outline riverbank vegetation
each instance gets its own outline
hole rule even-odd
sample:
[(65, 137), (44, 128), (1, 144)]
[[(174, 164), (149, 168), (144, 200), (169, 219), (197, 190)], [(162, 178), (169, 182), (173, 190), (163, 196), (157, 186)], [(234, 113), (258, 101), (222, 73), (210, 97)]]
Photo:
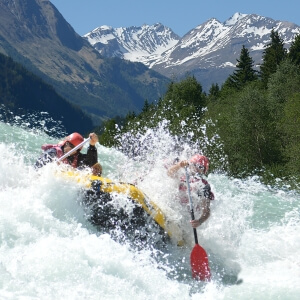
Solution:
[(232, 176), (243, 178), (249, 176), (258, 175), (265, 183), (275, 184), (279, 177), (287, 184), (299, 182), (300, 166), (300, 35), (296, 36), (289, 50), (284, 47), (284, 42), (273, 29), (270, 36), (270, 42), (264, 50), (260, 66), (255, 66), (248, 49), (243, 46), (234, 71), (220, 88), (217, 83), (212, 85), (208, 93), (203, 92), (201, 84), (192, 76), (188, 76), (179, 82), (171, 82), (165, 95), (156, 103), (151, 104), (146, 100), (141, 114), (130, 113), (124, 118), (116, 118), (106, 121), (97, 130), (100, 136), (100, 141), (103, 145), (120, 147), (120, 136), (130, 133), (132, 135), (145, 132), (148, 128), (155, 128), (163, 120), (167, 122), (168, 130), (175, 136), (179, 136), (181, 141), (185, 140), (198, 144), (199, 150), (210, 158), (212, 170), (224, 172)]

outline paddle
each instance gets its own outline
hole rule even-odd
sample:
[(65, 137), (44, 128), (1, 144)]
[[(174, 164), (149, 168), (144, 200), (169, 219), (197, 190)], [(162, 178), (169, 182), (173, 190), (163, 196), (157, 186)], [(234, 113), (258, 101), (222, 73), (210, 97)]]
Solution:
[(61, 161), (72, 154), (74, 152), (80, 148), (86, 143), (89, 141), (90, 141), (91, 138), (90, 137), (88, 138), (73, 148), (68, 152), (59, 158), (58, 161)]
[[(209, 281), (211, 277), (210, 269), (209, 266), (208, 257), (204, 249), (198, 244), (198, 240), (196, 228), (193, 228), (195, 243), (195, 245), (192, 251), (190, 256), (190, 260), (192, 272), (192, 278), (204, 281)], [(185, 168), (186, 178), (188, 194), (191, 214), (192, 221), (193, 220), (195, 219), (194, 212), (193, 203), (190, 190), (189, 178), (189, 174), (186, 166)]]

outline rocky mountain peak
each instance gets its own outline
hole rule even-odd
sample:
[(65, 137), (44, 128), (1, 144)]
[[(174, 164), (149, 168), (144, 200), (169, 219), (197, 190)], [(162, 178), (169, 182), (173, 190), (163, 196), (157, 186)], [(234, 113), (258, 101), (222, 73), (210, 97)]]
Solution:
[(244, 14), (237, 12), (227, 20), (224, 23), (224, 25), (228, 26), (232, 26), (236, 24), (239, 21), (247, 16), (248, 16), (248, 14)]
[(84, 38), (88, 40), (90, 44), (94, 46), (97, 51), (104, 56), (111, 57), (118, 57), (133, 61), (137, 61), (146, 63), (145, 59), (149, 56), (157, 56), (177, 43), (180, 39), (180, 37), (174, 33), (171, 29), (159, 23), (152, 25), (133, 26), (126, 28), (122, 27), (118, 28), (113, 28), (109, 26), (100, 26), (84, 36)]

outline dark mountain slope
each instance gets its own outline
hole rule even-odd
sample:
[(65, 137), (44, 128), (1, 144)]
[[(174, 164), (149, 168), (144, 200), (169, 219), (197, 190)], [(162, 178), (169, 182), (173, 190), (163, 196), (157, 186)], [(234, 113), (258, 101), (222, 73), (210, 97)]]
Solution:
[[(161, 75), (146, 68), (140, 73), (131, 72), (127, 74), (126, 69), (123, 70), (123, 76), (122, 87), (115, 81), (115, 77), (110, 73), (112, 69), (117, 72), (119, 64), (125, 66), (122, 60), (114, 61), (105, 59), (84, 39), (75, 32), (49, 0), (0, 0), (0, 52), (11, 57), (42, 78), (48, 83), (54, 86), (58, 93), (71, 102), (77, 104), (86, 111), (93, 114), (95, 123), (104, 118), (125, 114), (129, 111), (139, 111), (146, 99), (151, 102), (157, 100), (165, 90), (169, 80)], [(141, 69), (135, 66), (131, 67), (131, 63), (127, 63), (128, 68)], [(136, 88), (136, 93), (129, 92)]]
[[(39, 78), (30, 72), (23, 68), (20, 64), (16, 63), (10, 58), (4, 55), (0, 54), (0, 104), (4, 104), (6, 111), (12, 112), (13, 116), (22, 114), (40, 112), (48, 112), (49, 115), (54, 121), (62, 123), (67, 133), (77, 131), (85, 133), (90, 131), (93, 127), (92, 120), (78, 108), (68, 102), (56, 93), (53, 87), (45, 83)], [(3, 116), (2, 115), (2, 120), (7, 121), (12, 121)], [(52, 132), (51, 134), (56, 134)]]

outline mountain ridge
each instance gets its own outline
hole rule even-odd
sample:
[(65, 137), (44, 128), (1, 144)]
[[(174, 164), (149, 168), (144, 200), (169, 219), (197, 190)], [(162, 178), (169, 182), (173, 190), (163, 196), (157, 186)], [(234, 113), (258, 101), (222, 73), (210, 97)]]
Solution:
[[(83, 36), (101, 54), (111, 57), (117, 56), (124, 59), (132, 59), (133, 56), (135, 60), (145, 64), (150, 68), (170, 78), (182, 78), (188, 73), (196, 76), (206, 90), (214, 83), (222, 84), (226, 79), (234, 70), (238, 58), (243, 44), (248, 49), (257, 67), (261, 63), (263, 50), (269, 41), (271, 30), (278, 30), (279, 34), (283, 39), (288, 47), (294, 38), (300, 31), (300, 26), (287, 21), (280, 21), (255, 14), (244, 14), (237, 12), (224, 22), (220, 22), (216, 18), (212, 18), (190, 30), (181, 37), (177, 36), (170, 28), (166, 27), (168, 35), (161, 35), (159, 42), (163, 41), (165, 44), (165, 51), (157, 52), (158, 45), (152, 39), (152, 48), (147, 47), (147, 50), (143, 52), (146, 47), (142, 46), (142, 40), (139, 40), (139, 47), (142, 54), (138, 57), (130, 54), (135, 53), (136, 49), (131, 49), (129, 44), (124, 42), (118, 33), (120, 29), (110, 27), (110, 36), (108, 40), (100, 31), (94, 28), (93, 35), (89, 32)], [(142, 31), (147, 36), (158, 36), (155, 25), (144, 25), (141, 27), (135, 27), (135, 31)], [(122, 33), (134, 40), (134, 35), (130, 35), (131, 31), (126, 28), (122, 28)], [(124, 50), (119, 52), (114, 50), (119, 48)], [(168, 36), (176, 37), (171, 41)], [(215, 78), (215, 82), (211, 80)]]

